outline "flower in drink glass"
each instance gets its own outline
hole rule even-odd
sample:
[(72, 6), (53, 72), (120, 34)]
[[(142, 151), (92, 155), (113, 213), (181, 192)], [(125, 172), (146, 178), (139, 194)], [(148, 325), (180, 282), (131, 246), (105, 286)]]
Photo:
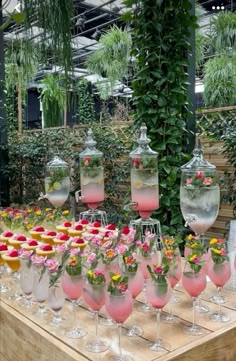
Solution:
[(114, 356), (113, 360), (120, 361), (134, 361), (131, 357), (122, 353), (121, 342), (121, 330), (123, 322), (129, 317), (133, 309), (133, 302), (131, 293), (128, 289), (128, 277), (123, 277), (119, 274), (110, 273), (111, 280), (108, 286), (108, 291), (105, 303), (105, 307), (108, 314), (113, 320), (117, 323), (119, 331), (119, 355)]
[(110, 347), (107, 343), (102, 340), (98, 338), (98, 313), (105, 303), (105, 300), (107, 288), (106, 279), (103, 271), (99, 270), (100, 269), (92, 270), (91, 269), (87, 271), (87, 279), (83, 289), (83, 296), (84, 300), (90, 308), (94, 311), (95, 315), (96, 329), (96, 339), (86, 344), (86, 349), (91, 352), (101, 352), (105, 351)]

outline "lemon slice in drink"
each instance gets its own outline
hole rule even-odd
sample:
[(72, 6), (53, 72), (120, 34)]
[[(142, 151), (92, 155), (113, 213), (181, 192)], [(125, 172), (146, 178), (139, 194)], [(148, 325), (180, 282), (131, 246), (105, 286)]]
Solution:
[(139, 180), (138, 180), (134, 182), (134, 187), (137, 189), (139, 189), (143, 187), (143, 182)]
[(61, 183), (59, 182), (54, 182), (53, 185), (53, 189), (56, 190), (60, 190), (61, 188)]

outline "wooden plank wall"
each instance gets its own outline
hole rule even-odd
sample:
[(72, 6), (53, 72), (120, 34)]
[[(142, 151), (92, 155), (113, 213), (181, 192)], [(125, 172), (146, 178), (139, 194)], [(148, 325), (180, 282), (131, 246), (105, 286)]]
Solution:
[[(230, 170), (233, 168), (229, 164), (224, 156), (223, 151), (223, 142), (216, 141), (210, 140), (206, 138), (201, 138), (201, 143), (203, 148), (204, 154), (204, 158), (208, 160), (208, 161), (216, 166), (219, 177), (223, 175), (225, 170)], [(215, 223), (208, 233), (208, 236), (211, 237), (227, 238), (228, 234), (229, 224), (230, 220), (234, 219), (233, 212), (233, 208), (230, 204), (221, 203), (219, 214)]]

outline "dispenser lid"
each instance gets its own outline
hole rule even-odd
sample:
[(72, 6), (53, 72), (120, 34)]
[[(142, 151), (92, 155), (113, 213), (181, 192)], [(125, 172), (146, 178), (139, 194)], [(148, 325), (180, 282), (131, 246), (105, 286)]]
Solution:
[(89, 155), (92, 156), (98, 156), (102, 157), (103, 155), (104, 154), (100, 151), (96, 149), (96, 144), (98, 143), (94, 140), (93, 135), (93, 133), (91, 128), (89, 128), (87, 133), (87, 137), (84, 144), (85, 144), (86, 147), (85, 150), (80, 153), (79, 156), (83, 158), (84, 157)]
[(138, 155), (146, 155), (157, 156), (158, 154), (156, 151), (152, 150), (149, 146), (150, 140), (147, 136), (147, 128), (145, 123), (143, 123), (140, 128), (140, 135), (138, 139), (137, 138), (138, 147), (129, 154), (131, 155), (129, 156), (134, 157)]
[(61, 167), (68, 167), (68, 163), (63, 160), (57, 155), (55, 155), (52, 160), (47, 163), (47, 167), (58, 167), (56, 168)]
[(181, 165), (181, 170), (186, 170), (190, 171), (191, 170), (195, 171), (197, 169), (205, 170), (209, 170), (211, 171), (216, 169), (216, 166), (212, 164), (205, 159), (203, 157), (203, 151), (201, 146), (200, 141), (197, 141), (196, 147), (194, 148), (193, 153), (193, 157), (189, 162), (182, 166)]

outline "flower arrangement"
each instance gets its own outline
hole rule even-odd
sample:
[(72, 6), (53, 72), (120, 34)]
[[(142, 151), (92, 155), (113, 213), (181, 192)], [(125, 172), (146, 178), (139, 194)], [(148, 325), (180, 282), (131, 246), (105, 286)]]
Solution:
[(91, 156), (85, 156), (85, 157), (80, 159), (80, 168), (81, 168), (83, 172), (83, 176), (90, 177), (88, 178), (93, 178), (99, 175), (99, 167), (103, 166), (102, 165), (102, 159), (101, 157)]
[(184, 185), (187, 187), (195, 188), (208, 187), (215, 185), (217, 182), (217, 178), (215, 174), (211, 172), (207, 171), (208, 172), (198, 171), (194, 174), (186, 174), (186, 177), (184, 181)]
[(175, 250), (171, 249), (168, 249), (164, 248), (161, 253), (162, 253), (162, 262), (164, 265), (168, 265), (169, 266), (175, 263), (177, 254), (176, 256)]
[(196, 273), (200, 272), (201, 268), (205, 265), (205, 262), (202, 260), (201, 259), (198, 253), (192, 253), (191, 255), (187, 256), (186, 261), (187, 262), (188, 262), (192, 270)]
[(136, 245), (140, 253), (143, 257), (149, 257), (151, 254), (155, 249), (155, 234), (153, 234), (149, 232), (147, 232), (147, 234), (145, 236), (144, 242), (140, 241), (142, 240), (137, 240), (136, 243)]
[(156, 264), (154, 264), (151, 269), (150, 265), (147, 265), (147, 268), (153, 282), (157, 284), (158, 286), (158, 292), (163, 295), (167, 293), (168, 287), (167, 279), (166, 276), (168, 272), (169, 268), (170, 267), (166, 264), (159, 264), (161, 265)]
[(103, 264), (108, 265), (110, 264), (117, 258), (118, 254), (116, 250), (112, 248), (108, 248), (110, 249), (105, 250), (105, 253), (101, 253), (100, 256), (101, 260)]
[(215, 264), (222, 264), (225, 260), (229, 260), (229, 258), (227, 254), (227, 249), (226, 251), (225, 243), (223, 239), (212, 238), (209, 242), (209, 247), (211, 251), (211, 253), (212, 259)]
[(96, 270), (92, 271), (91, 269), (87, 271), (87, 279), (89, 284), (92, 285), (104, 285), (106, 283), (106, 279), (103, 271), (99, 270)]
[(110, 273), (110, 279), (111, 279), (108, 286), (108, 292), (112, 295), (116, 296), (120, 296), (124, 294), (127, 291), (128, 287), (128, 278), (127, 276), (123, 277), (119, 274), (115, 274), (111, 272)]
[(63, 273), (65, 265), (70, 255), (68, 252), (64, 252), (62, 256), (61, 261), (60, 263), (52, 259), (46, 259), (45, 263), (44, 264), (45, 268), (47, 268), (49, 273), (49, 287), (56, 286), (60, 279)]
[(183, 241), (183, 239), (177, 236), (178, 237), (168, 236), (170, 235), (167, 235), (163, 236), (163, 245), (165, 249), (172, 250), (178, 250), (178, 249), (180, 245)]
[(189, 234), (186, 238), (185, 247), (190, 248), (192, 251), (197, 252), (202, 255), (204, 252), (205, 254), (206, 249), (205, 245), (200, 241), (198, 236), (195, 236), (191, 234)]
[(123, 262), (122, 267), (123, 265), (124, 272), (132, 272), (136, 273), (138, 268), (138, 263), (136, 259), (131, 253), (132, 252), (127, 251), (122, 257)]
[(156, 158), (148, 156), (144, 156), (140, 157), (137, 157), (133, 158), (132, 162), (132, 166), (134, 169), (141, 170), (147, 170), (151, 171), (152, 170), (157, 171), (157, 163)]
[(80, 276), (82, 273), (82, 258), (78, 255), (74, 256), (70, 256), (68, 260), (65, 268), (68, 275), (72, 277), (73, 276)]

